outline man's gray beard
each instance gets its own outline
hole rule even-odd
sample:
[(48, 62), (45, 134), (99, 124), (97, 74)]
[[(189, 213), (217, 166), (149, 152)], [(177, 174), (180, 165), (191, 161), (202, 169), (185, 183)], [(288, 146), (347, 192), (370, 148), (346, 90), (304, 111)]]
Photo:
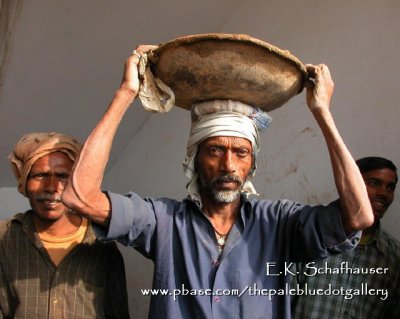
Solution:
[(236, 190), (216, 190), (214, 185), (219, 178), (215, 178), (209, 182), (206, 181), (203, 175), (199, 172), (199, 185), (201, 193), (205, 193), (210, 196), (212, 201), (216, 203), (224, 203), (228, 204), (236, 200), (240, 195), (243, 188), (244, 182), (240, 178), (235, 175), (234, 177), (240, 182)]
[(212, 190), (211, 192), (212, 198), (215, 202), (220, 203), (230, 203), (234, 201), (240, 196), (241, 190), (237, 189), (238, 190), (224, 190), (220, 191)]

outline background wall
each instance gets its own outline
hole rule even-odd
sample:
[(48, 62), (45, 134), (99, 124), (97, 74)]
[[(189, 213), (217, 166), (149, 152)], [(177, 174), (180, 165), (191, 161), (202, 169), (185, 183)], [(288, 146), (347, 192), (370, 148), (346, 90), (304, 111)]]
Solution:
[[(398, 150), (399, 126), (399, 80), (398, 53), (400, 49), (400, 2), (387, 0), (317, 1), (312, 0), (294, 1), (288, 0), (280, 1), (248, 0), (236, 2), (227, 8), (229, 14), (219, 17), (212, 31), (207, 22), (207, 15), (203, 15), (202, 20), (194, 19), (197, 13), (193, 11), (181, 28), (170, 21), (167, 25), (161, 13), (155, 19), (150, 10), (142, 13), (149, 16), (149, 22), (156, 23), (165, 41), (184, 34), (207, 32), (247, 33), (290, 51), (305, 63), (326, 63), (329, 67), (336, 85), (332, 106), (332, 111), (344, 139), (355, 158), (372, 155), (386, 156), (400, 166), (400, 155)], [(288, 198), (307, 203), (327, 203), (337, 197), (326, 148), (320, 132), (306, 105), (304, 91), (284, 106), (270, 113), (275, 120), (267, 132), (263, 134), (255, 185), (261, 196), (273, 199)], [(103, 187), (121, 193), (133, 190), (144, 196), (181, 198), (186, 195), (185, 188), (186, 180), (182, 172), (181, 163), (184, 157), (189, 127), (189, 113), (180, 109), (175, 109), (164, 115), (145, 115), (136, 101), (136, 106), (127, 113), (123, 124), (127, 125), (139, 115), (145, 118), (109, 166)], [(140, 289), (151, 287), (152, 264), (132, 249), (124, 249), (132, 317), (142, 318), (146, 316), (149, 298), (141, 296)], [(398, 231), (400, 224), (400, 196), (397, 197), (383, 220), (384, 228), (400, 240)], [(14, 189), (0, 188), (0, 212), (7, 216), (21, 205)], [(99, 93), (104, 111), (118, 83), (114, 75), (106, 92)], [(141, 37), (138, 41), (156, 44), (160, 39)], [(91, 125), (99, 118), (81, 111)], [(124, 23), (132, 28), (142, 27), (133, 20)], [(118, 61), (111, 61), (116, 69), (126, 56), (122, 55)], [(109, 33), (118, 37), (118, 27), (110, 28)], [(189, 26), (192, 18), (196, 26), (196, 31)], [(117, 14), (112, 22), (120, 26)], [(65, 88), (72, 90), (78, 89), (71, 82), (71, 88)], [(174, 14), (182, 21), (177, 9)], [(42, 129), (46, 131), (46, 124), (42, 123)], [(104, 42), (104, 51), (109, 45)], [(85, 128), (87, 134), (91, 126)], [(210, 6), (205, 11), (214, 9)], [(127, 39), (120, 38), (121, 43)]]

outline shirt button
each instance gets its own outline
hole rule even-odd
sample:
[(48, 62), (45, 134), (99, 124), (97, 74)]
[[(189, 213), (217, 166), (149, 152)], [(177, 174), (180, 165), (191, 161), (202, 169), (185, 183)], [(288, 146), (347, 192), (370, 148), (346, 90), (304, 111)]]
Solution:
[(213, 260), (212, 265), (216, 267), (216, 266), (220, 266), (218, 265), (220, 264), (218, 260)]
[(221, 297), (219, 296), (215, 296), (214, 299), (215, 302), (218, 303), (221, 301)]
[(54, 298), (52, 302), (54, 303), (52, 304), (57, 304), (58, 303), (58, 299)]

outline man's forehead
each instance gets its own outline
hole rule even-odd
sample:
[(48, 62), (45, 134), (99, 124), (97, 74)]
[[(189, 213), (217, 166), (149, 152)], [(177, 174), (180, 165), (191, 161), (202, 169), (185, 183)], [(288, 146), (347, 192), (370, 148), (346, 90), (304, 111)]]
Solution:
[(252, 148), (252, 144), (251, 143), (248, 139), (240, 137), (230, 136), (213, 136), (215, 137), (210, 137), (201, 142), (200, 146), (217, 145), (225, 146), (242, 147), (247, 147)]
[(379, 169), (375, 169), (367, 171), (362, 173), (362, 176), (365, 178), (370, 178), (381, 179), (386, 181), (390, 181), (394, 183), (398, 182), (397, 181), (397, 173), (391, 169), (387, 168), (383, 168)]
[(73, 162), (64, 152), (60, 151), (56, 151), (47, 154), (37, 159), (33, 164), (31, 170), (32, 170), (39, 167), (48, 166), (62, 166), (71, 167), (72, 169), (73, 163)]

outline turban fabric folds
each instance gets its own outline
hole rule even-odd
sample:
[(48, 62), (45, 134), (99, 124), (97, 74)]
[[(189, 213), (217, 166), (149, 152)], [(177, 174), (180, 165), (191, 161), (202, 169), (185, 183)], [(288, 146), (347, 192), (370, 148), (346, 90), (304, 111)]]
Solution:
[(62, 134), (53, 132), (49, 133), (34, 132), (25, 135), (16, 143), (12, 152), (8, 158), (13, 172), (18, 182), (18, 191), (25, 196), (27, 196), (26, 191), (26, 182), (32, 166), (38, 159), (50, 153), (59, 151), (64, 153), (73, 161), (75, 161), (81, 149), (81, 144), (72, 137)]

